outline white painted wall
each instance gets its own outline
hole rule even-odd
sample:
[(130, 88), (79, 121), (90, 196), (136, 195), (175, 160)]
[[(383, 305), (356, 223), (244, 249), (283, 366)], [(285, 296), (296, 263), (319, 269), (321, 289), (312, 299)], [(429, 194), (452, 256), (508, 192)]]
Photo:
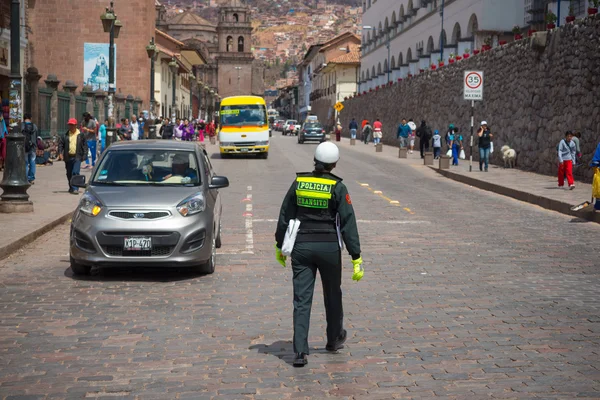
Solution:
[[(475, 14), (479, 31), (511, 31), (514, 25), (522, 25), (524, 14), (524, 0), (446, 0), (444, 11), (444, 30), (446, 34), (446, 44), (451, 44), (455, 25), (459, 25), (462, 38), (473, 35), (469, 30), (469, 22)], [(433, 39), (435, 51), (439, 53), (440, 47), (440, 36), (442, 29), (442, 21), (439, 11), (441, 0), (437, 0), (438, 9), (434, 10), (432, 2), (425, 8), (419, 8), (416, 15), (391, 32), (390, 44), (391, 48), (390, 52), (396, 64), (402, 59), (402, 63), (406, 65), (409, 48), (414, 59), (418, 57), (418, 48), (423, 48), (423, 52), (427, 55), (427, 46), (429, 38)], [(402, 11), (407, 14), (409, 0), (377, 0), (363, 13), (363, 25), (374, 27), (378, 33), (380, 25), (384, 29), (386, 18), (390, 27), (395, 16), (397, 21)], [(367, 43), (367, 37), (372, 36), (374, 32), (364, 29), (363, 34), (363, 55), (361, 59), (361, 81), (363, 77), (362, 72), (371, 71), (373, 66), (377, 69), (378, 62), (382, 64), (389, 57), (385, 44), (385, 35), (377, 41), (377, 45)], [(465, 48), (473, 48), (467, 44), (461, 43), (458, 51), (444, 48), (444, 59), (447, 63), (449, 52), (462, 53)], [(415, 64), (410, 73), (418, 73), (419, 68)], [(420, 4), (420, 0), (411, 0), (414, 5)], [(437, 63), (439, 54), (431, 58)], [(480, 42), (475, 44), (480, 47)]]

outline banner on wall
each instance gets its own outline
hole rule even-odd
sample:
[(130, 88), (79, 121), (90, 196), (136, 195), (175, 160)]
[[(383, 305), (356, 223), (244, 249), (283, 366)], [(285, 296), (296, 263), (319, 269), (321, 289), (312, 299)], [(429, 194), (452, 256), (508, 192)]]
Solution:
[[(101, 89), (108, 92), (109, 74), (109, 44), (103, 43), (84, 43), (84, 85), (90, 85), (94, 90)], [(115, 58), (114, 65), (117, 65), (117, 47), (115, 44)], [(116, 68), (115, 69), (115, 88), (117, 79)]]

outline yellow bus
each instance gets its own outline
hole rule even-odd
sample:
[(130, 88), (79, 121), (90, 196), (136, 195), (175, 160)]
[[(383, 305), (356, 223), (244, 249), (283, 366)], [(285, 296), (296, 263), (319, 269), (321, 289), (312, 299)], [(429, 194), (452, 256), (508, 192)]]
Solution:
[(222, 99), (220, 106), (220, 129), (218, 134), (220, 153), (222, 158), (235, 154), (255, 154), (264, 158), (268, 158), (269, 142), (269, 129), (266, 104), (262, 97), (254, 96), (233, 96)]

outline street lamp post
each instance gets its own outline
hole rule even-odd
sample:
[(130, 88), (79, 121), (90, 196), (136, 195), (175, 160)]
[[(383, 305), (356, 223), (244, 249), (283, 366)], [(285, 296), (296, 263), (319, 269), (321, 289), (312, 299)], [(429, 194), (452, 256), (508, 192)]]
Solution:
[(7, 152), (6, 167), (0, 186), (3, 190), (0, 200), (0, 212), (9, 213), (16, 213), (33, 212), (33, 204), (29, 199), (27, 190), (30, 186), (26, 176), (25, 159), (25, 138), (20, 131), (22, 116), (22, 105), (21, 92), (22, 78), (20, 72), (21, 67), (20, 52), (20, 0), (11, 0), (11, 17), (10, 21), (11, 31), (10, 53), (11, 57), (10, 88), (9, 100), (10, 104), (9, 121), (10, 133), (7, 137)]
[(441, 9), (440, 15), (441, 15), (441, 23), (440, 44), (440, 59), (443, 63), (444, 59), (444, 44), (445, 46), (444, 39), (444, 35), (442, 35), (442, 34), (444, 30), (444, 12), (445, 0), (442, 0)]
[(104, 33), (109, 33), (109, 74), (108, 97), (109, 101), (108, 106), (108, 114), (109, 126), (107, 130), (107, 147), (114, 141), (115, 137), (114, 133), (116, 130), (114, 120), (114, 95), (116, 91), (115, 84), (115, 66), (114, 41), (119, 35), (122, 24), (117, 18), (116, 14), (114, 12), (114, 4), (111, 0), (110, 4), (110, 8), (106, 8), (105, 13), (100, 16), (103, 26)]
[(150, 42), (146, 47), (146, 51), (151, 61), (151, 66), (150, 89), (150, 115), (153, 123), (155, 119), (155, 103), (156, 105), (155, 96), (155, 62), (157, 53), (157, 49), (154, 40), (153, 36)]
[(173, 57), (171, 61), (168, 65), (170, 70), (172, 74), (172, 123), (175, 124), (176, 114), (176, 80), (177, 72), (179, 67), (177, 61)]

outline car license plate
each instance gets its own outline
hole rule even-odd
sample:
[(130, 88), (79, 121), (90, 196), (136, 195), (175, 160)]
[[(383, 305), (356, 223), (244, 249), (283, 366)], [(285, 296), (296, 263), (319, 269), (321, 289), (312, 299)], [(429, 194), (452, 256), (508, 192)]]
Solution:
[(241, 148), (240, 151), (243, 152), (248, 152), (248, 148)]
[(151, 237), (126, 237), (124, 240), (124, 251), (146, 251), (152, 249), (151, 241)]

